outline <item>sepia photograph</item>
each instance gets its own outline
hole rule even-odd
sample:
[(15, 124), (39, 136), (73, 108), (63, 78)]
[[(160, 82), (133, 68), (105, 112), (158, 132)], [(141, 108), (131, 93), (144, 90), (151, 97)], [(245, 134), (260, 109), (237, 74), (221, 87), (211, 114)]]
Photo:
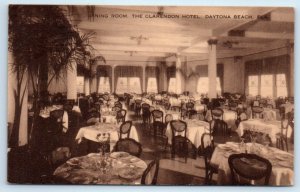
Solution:
[(11, 184), (84, 185), (157, 185), (235, 186), (295, 186), (294, 168), (294, 7), (168, 6), (70, 5), (32, 5), (10, 4), (8, 8), (8, 42), (7, 131), (7, 182)]

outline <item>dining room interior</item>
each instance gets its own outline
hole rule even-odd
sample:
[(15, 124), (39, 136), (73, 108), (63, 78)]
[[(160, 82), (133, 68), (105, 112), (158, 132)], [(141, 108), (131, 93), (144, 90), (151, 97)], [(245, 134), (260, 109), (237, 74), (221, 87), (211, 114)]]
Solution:
[(7, 182), (18, 184), (169, 185), (252, 185), (285, 186), (294, 185), (294, 9), (287, 7), (223, 7), (173, 6), (47, 5), (9, 5), (8, 45), (7, 136)]

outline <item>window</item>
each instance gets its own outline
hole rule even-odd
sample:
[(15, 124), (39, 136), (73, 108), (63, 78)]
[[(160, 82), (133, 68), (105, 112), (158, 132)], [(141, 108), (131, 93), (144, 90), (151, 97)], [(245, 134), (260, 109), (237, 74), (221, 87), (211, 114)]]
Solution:
[(107, 92), (111, 92), (110, 87), (110, 82), (109, 77), (99, 77), (98, 92), (101, 93)]
[(261, 80), (260, 95), (263, 97), (273, 97), (273, 75), (261, 75)]
[(276, 77), (276, 83), (277, 97), (281, 96), (283, 97), (287, 97), (287, 89), (286, 78), (285, 74), (277, 74)]
[(77, 83), (76, 81), (77, 85), (77, 93), (84, 93), (84, 77), (82, 76), (77, 76)]
[(139, 77), (131, 77), (127, 79), (129, 79), (128, 93), (129, 92), (138, 93), (138, 94), (142, 93), (140, 79)]
[[(207, 77), (200, 77), (198, 80), (197, 89), (197, 93), (202, 94), (207, 94), (209, 90), (209, 78)], [(217, 77), (216, 82), (216, 86), (217, 94), (221, 95), (221, 86), (220, 79), (221, 78)]]
[(170, 77), (169, 82), (168, 92), (175, 93), (176, 93), (176, 78), (171, 78)]
[(157, 87), (157, 79), (152, 77), (150, 78), (148, 78), (147, 85), (147, 92), (150, 93), (156, 93), (158, 92)]
[(136, 93), (140, 94), (142, 91), (141, 92), (141, 87), (140, 78), (138, 77), (120, 77), (117, 79), (116, 92), (117, 94), (130, 93)]
[(259, 95), (258, 92), (258, 76), (248, 76), (248, 80), (249, 94), (250, 95), (254, 96)]

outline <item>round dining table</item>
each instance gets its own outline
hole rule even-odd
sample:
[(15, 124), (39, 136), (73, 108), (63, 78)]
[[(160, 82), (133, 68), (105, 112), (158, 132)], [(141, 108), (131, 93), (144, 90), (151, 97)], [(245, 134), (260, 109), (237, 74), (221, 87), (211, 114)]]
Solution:
[(218, 185), (231, 185), (231, 175), (230, 168), (228, 163), (228, 159), (231, 154), (242, 153), (246, 152), (256, 154), (269, 160), (272, 165), (272, 171), (269, 182), (269, 185), (279, 186), (286, 186), (293, 185), (294, 175), (294, 155), (276, 148), (271, 147), (262, 145), (257, 143), (246, 143), (244, 147), (241, 147), (241, 143), (229, 142), (223, 144), (219, 144), (215, 149), (212, 156), (211, 161), (212, 166), (218, 167), (218, 176), (217, 181)]
[(147, 167), (147, 165), (144, 161), (137, 157), (133, 156), (128, 153), (124, 152), (112, 152), (114, 153), (106, 154), (102, 155), (101, 153), (91, 153), (85, 156), (71, 158), (65, 163), (60, 166), (54, 171), (53, 175), (61, 180), (67, 181), (65, 183), (78, 184), (93, 184), (128, 185), (132, 185), (141, 184), (141, 178), (143, 174)]

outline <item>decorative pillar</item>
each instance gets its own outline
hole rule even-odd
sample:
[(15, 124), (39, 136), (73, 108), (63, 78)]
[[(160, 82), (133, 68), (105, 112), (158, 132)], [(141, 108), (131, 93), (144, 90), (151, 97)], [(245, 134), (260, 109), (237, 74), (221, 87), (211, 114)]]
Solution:
[(211, 98), (216, 98), (217, 96), (216, 84), (217, 72), (217, 62), (216, 51), (217, 39), (212, 39), (208, 40), (208, 73), (209, 83), (208, 96), (211, 100)]
[(289, 78), (290, 86), (288, 91), (288, 96), (292, 96), (293, 98), (294, 94), (294, 43), (290, 43), (289, 47), (290, 63), (290, 80)]
[(142, 86), (142, 91), (143, 93), (146, 92), (146, 67), (144, 66), (142, 66), (143, 74), (142, 73), (143, 77)]
[(184, 81), (183, 83), (184, 79), (182, 73), (182, 65), (180, 55), (177, 55), (176, 58), (176, 94), (181, 94), (183, 90), (182, 88), (184, 83)]
[(115, 67), (116, 66), (112, 65), (112, 72), (111, 76), (112, 80), (111, 85), (112, 90), (111, 91), (113, 94), (115, 91), (115, 82), (116, 84), (115, 79), (115, 72), (114, 74)]
[(97, 92), (97, 64), (95, 63), (93, 63), (91, 67), (91, 74), (92, 72), (90, 83), (90, 92), (92, 93)]
[(74, 61), (71, 65), (72, 65), (70, 69), (67, 70), (67, 99), (72, 99), (76, 100), (77, 98), (77, 82), (76, 84), (77, 80), (77, 65)]
[(84, 77), (84, 92), (86, 96), (89, 95), (90, 95), (90, 78), (88, 77)]

